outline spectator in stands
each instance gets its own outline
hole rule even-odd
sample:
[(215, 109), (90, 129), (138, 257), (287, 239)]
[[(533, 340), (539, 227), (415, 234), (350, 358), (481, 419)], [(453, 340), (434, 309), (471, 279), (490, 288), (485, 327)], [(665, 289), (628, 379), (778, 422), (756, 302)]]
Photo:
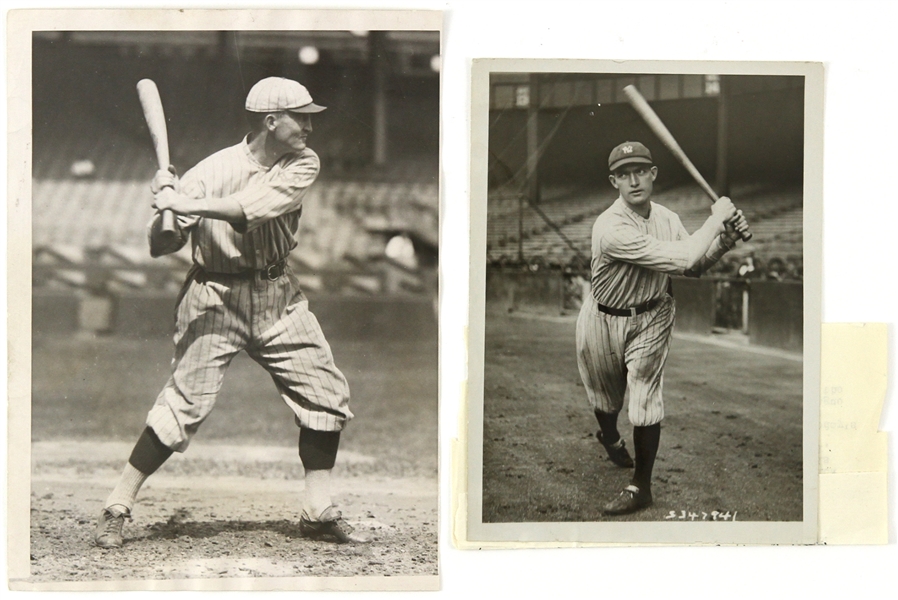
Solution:
[(767, 264), (766, 277), (773, 280), (780, 281), (787, 277), (786, 266), (783, 260), (777, 257), (773, 257)]
[(717, 275), (735, 277), (737, 274), (740, 264), (740, 260), (736, 257), (728, 255), (725, 255), (711, 270), (710, 272)]
[(795, 258), (797, 259), (790, 260), (786, 267), (788, 269), (789, 279), (794, 279), (798, 281), (802, 280), (804, 266), (801, 258)]
[(751, 278), (756, 276), (756, 267), (753, 252), (744, 259), (737, 272), (738, 276), (744, 278)]

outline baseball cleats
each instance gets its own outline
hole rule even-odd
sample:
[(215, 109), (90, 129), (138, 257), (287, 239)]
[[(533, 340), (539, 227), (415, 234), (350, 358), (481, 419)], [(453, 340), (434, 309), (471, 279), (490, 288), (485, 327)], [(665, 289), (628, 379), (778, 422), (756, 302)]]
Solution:
[(601, 431), (597, 431), (596, 436), (598, 440), (606, 450), (609, 457), (612, 462), (619, 467), (626, 468), (630, 468), (634, 467), (634, 463), (626, 448), (623, 438), (620, 438), (615, 444), (606, 444), (603, 438)]
[(631, 485), (627, 485), (619, 496), (604, 506), (603, 512), (608, 515), (623, 515), (632, 513), (641, 510), (651, 505), (653, 501), (650, 490), (643, 492), (638, 487)]
[(346, 543), (364, 544), (371, 541), (369, 537), (364, 534), (355, 531), (353, 527), (343, 519), (341, 514), (334, 506), (330, 506), (320, 515), (319, 519), (314, 521), (307, 518), (305, 512), (301, 517), (299, 525), (300, 532), (304, 537), (334, 541), (341, 544)]
[(125, 519), (132, 521), (130, 511), (120, 512), (111, 508), (104, 508), (98, 519), (94, 540), (96, 545), (101, 548), (120, 548), (123, 544), (123, 540), (122, 531)]

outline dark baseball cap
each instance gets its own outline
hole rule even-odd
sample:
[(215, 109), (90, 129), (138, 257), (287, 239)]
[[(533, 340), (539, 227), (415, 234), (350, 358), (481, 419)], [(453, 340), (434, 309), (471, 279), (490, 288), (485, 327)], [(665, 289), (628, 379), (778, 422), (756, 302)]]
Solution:
[(609, 171), (613, 171), (621, 166), (632, 163), (653, 164), (652, 156), (648, 148), (641, 143), (632, 141), (627, 141), (615, 147), (612, 151), (609, 157)]

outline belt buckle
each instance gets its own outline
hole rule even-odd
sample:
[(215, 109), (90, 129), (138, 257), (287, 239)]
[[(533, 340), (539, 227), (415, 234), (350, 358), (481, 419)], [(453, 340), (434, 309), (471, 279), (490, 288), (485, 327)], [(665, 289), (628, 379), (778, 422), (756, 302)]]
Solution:
[(632, 307), (628, 308), (630, 315), (628, 316), (633, 317), (634, 317), (638, 315), (636, 307)]
[(269, 265), (265, 270), (266, 274), (266, 278), (270, 281), (274, 281), (278, 280), (281, 275), (278, 263), (273, 265)]

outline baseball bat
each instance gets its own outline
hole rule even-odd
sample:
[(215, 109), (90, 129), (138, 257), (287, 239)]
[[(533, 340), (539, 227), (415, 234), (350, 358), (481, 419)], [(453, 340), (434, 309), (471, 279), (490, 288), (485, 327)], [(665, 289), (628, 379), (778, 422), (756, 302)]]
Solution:
[[(653, 132), (699, 185), (712, 201), (716, 202), (719, 197), (691, 161), (679, 145), (674, 137), (637, 89), (632, 85), (627, 85), (623, 90), (630, 104), (643, 119)], [(741, 240), (748, 242), (753, 236), (750, 231), (740, 232)]]
[[(163, 107), (156, 84), (151, 79), (142, 79), (137, 84), (137, 91), (144, 115), (153, 143), (159, 169), (168, 169), (170, 165), (169, 147), (166, 124)], [(177, 235), (174, 214), (171, 210), (163, 210), (162, 215), (162, 242), (167, 243), (173, 240)]]

